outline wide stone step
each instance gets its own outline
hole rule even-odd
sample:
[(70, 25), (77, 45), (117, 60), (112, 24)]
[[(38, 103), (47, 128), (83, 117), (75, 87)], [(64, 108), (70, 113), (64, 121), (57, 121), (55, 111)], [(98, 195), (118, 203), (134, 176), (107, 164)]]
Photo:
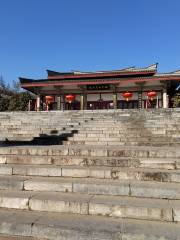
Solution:
[(104, 167), (105, 166), (98, 167), (68, 166), (64, 166), (42, 165), (28, 165), (0, 164), (0, 175), (9, 175), (38, 176), (57, 177), (61, 177), (84, 178), (106, 179), (125, 180), (133, 180), (146, 181), (169, 182), (180, 182), (180, 170), (166, 170), (158, 169), (138, 168)]
[(10, 236), (15, 235), (21, 237), (23, 236), (34, 237), (38, 239), (61, 240), (59, 239), (70, 240), (118, 240), (122, 239), (124, 240), (128, 239), (159, 240), (164, 239), (169, 240), (177, 240), (180, 233), (180, 225), (177, 223), (171, 223), (151, 221), (131, 220), (127, 219), (111, 218), (100, 216), (86, 216), (74, 214), (50, 213), (38, 213), (25, 210), (13, 210), (10, 212), (6, 210), (0, 210), (0, 234), (6, 234)]
[(110, 157), (98, 156), (99, 157), (91, 156), (90, 157), (84, 156), (71, 156), (45, 155), (19, 155), (18, 152), (16, 156), (15, 154), (11, 155), (1, 154), (0, 157), (0, 164), (19, 164), (47, 165), (51, 165), (56, 164), (54, 165), (69, 166), (99, 166), (122, 167), (131, 167), (148, 168), (173, 169), (180, 169), (180, 159), (178, 158), (163, 158), (157, 157), (159, 158), (150, 157), (152, 158), (146, 157), (129, 157), (119, 156), (115, 157), (111, 156)]
[(63, 178), (55, 179), (53, 178), (49, 179), (41, 178), (37, 178), (33, 177), (33, 178), (24, 181), (24, 189), (28, 191), (49, 191), (51, 188), (51, 191), (68, 192), (82, 193), (91, 194), (110, 195), (118, 196), (131, 196), (136, 197), (157, 198), (180, 199), (180, 188), (178, 183), (160, 183), (132, 181), (125, 181), (109, 180), (103, 179), (105, 180), (98, 179), (94, 180), (94, 179), (83, 178), (79, 179), (69, 178)]
[(103, 195), (122, 196), (126, 196), (148, 198), (171, 199), (180, 199), (180, 187), (179, 183), (155, 182), (142, 181), (128, 180), (117, 180), (101, 179), (79, 178), (70, 178), (66, 177), (56, 178), (38, 177), (34, 177), (0, 176), (0, 190), (14, 190), (37, 191), (46, 191), (65, 192), (69, 192), (91, 194)]
[(94, 124), (94, 127), (91, 123), (87, 125), (83, 125), (83, 130), (113, 130), (117, 130), (123, 132), (127, 130), (128, 131), (138, 131), (140, 129), (145, 129), (149, 131), (150, 132), (155, 132), (155, 131), (159, 132), (166, 133), (166, 131), (170, 131), (179, 130), (179, 128), (169, 126), (167, 127), (163, 126), (159, 127), (154, 124), (154, 126), (150, 127), (140, 126), (134, 125), (136, 126), (130, 126), (126, 127), (124, 126), (122, 127), (115, 124), (113, 125), (108, 124), (106, 127), (105, 123), (103, 124), (99, 124), (99, 126), (96, 124)]
[[(176, 143), (170, 142), (165, 142), (167, 143), (161, 142), (156, 143), (152, 142), (153, 143), (149, 142), (97, 142), (96, 146), (159, 146), (157, 147), (170, 146), (175, 147), (176, 145), (176, 147), (180, 146), (180, 142), (174, 142)], [(90, 145), (88, 146), (94, 145), (94, 142), (90, 142), (86, 143), (85, 141), (85, 143), (79, 142), (73, 141), (75, 142), (70, 142), (62, 143), (65, 145), (87, 145), (85, 146)]]
[(6, 133), (18, 134), (16, 133), (21, 134), (29, 134), (31, 131), (32, 133), (39, 132), (44, 132), (59, 131), (63, 131), (64, 128), (69, 129), (71, 128), (71, 126), (55, 127), (49, 127), (37, 126), (34, 128), (29, 128), (31, 127), (25, 128), (13, 129), (13, 130), (5, 128), (3, 129), (2, 127), (0, 130), (1, 133), (5, 133), (8, 134)]
[(161, 137), (168, 136), (172, 136), (172, 134), (177, 134), (177, 131), (172, 132), (174, 133), (164, 131), (160, 132), (154, 131), (153, 132), (142, 128), (141, 131), (139, 129), (137, 130), (132, 131), (134, 130), (129, 131), (125, 130), (111, 130), (103, 129), (105, 130), (100, 129), (96, 130), (88, 129), (90, 130), (85, 130), (82, 128), (76, 128), (80, 134), (93, 134), (97, 135), (98, 134), (109, 135), (113, 136), (114, 135), (121, 134), (122, 137), (125, 134), (133, 136), (143, 136), (145, 137), (151, 135), (151, 136), (153, 135), (158, 137), (163, 136)]
[(0, 191), (0, 208), (28, 210), (35, 211), (41, 211), (61, 213), (70, 213), (88, 215), (99, 215), (112, 217), (127, 218), (135, 219), (154, 220), (158, 221), (179, 222), (180, 220), (180, 201), (174, 200), (166, 200), (139, 198), (130, 197), (114, 196), (102, 196), (86, 194), (72, 193), (43, 192), (36, 192), (14, 191)]
[[(101, 124), (101, 127), (99, 127), (95, 125), (94, 127), (90, 125), (86, 127), (84, 126), (78, 129), (82, 130), (86, 130), (84, 131), (90, 130), (95, 131), (93, 130), (97, 131), (95, 130), (110, 131), (116, 131), (124, 133), (126, 131), (133, 131), (137, 132), (139, 129), (139, 127), (129, 128), (123, 128), (116, 126), (113, 127), (109, 126), (106, 127), (106, 126), (103, 125), (105, 124)], [(157, 130), (156, 128), (153, 130)]]
[[(105, 166), (124, 167), (130, 167), (148, 168), (152, 168), (171, 169), (180, 169), (180, 164), (179, 159), (173, 158), (146, 158), (142, 157), (138, 158), (134, 157), (86, 157), (88, 158), (84, 158), (82, 162), (79, 164), (86, 166)], [(60, 160), (59, 158), (59, 162), (60, 164)], [(56, 161), (57, 163), (58, 165), (58, 161)], [(71, 159), (74, 160), (74, 158)]]
[(133, 135), (134, 136), (129, 136), (127, 133), (125, 136), (120, 134), (116, 134), (116, 136), (107, 136), (109, 135), (101, 136), (83, 136), (80, 134), (75, 134), (74, 136), (69, 138), (68, 140), (87, 141), (99, 141), (110, 142), (127, 141), (142, 141), (149, 142), (147, 141), (160, 142), (170, 142), (180, 141), (180, 139), (176, 138), (173, 138), (169, 136), (147, 136), (145, 137)]
[(142, 139), (132, 140), (126, 139), (128, 140), (122, 139), (117, 140), (115, 137), (112, 141), (107, 139), (102, 139), (102, 140), (97, 138), (96, 140), (87, 139), (83, 140), (78, 140), (77, 138), (75, 139), (71, 139), (64, 141), (63, 142), (64, 145), (95, 145), (95, 144), (99, 146), (122, 146), (126, 145), (131, 146), (168, 146), (177, 146), (177, 148), (180, 144), (180, 140), (179, 139), (175, 140), (176, 139), (172, 140), (166, 141), (168, 140), (161, 139), (161, 141), (153, 140), (154, 139), (150, 140), (143, 141)]
[[(80, 131), (74, 135), (74, 137), (85, 138), (113, 138), (115, 137), (127, 139), (134, 139), (138, 138), (145, 139), (154, 138), (159, 140), (166, 137), (171, 137), (168, 135), (158, 135), (154, 136), (150, 133), (144, 132), (143, 131), (135, 133), (130, 132), (126, 132), (126, 134), (125, 136), (119, 133), (103, 133), (99, 133), (93, 132), (95, 133), (89, 132), (85, 133), (81, 133), (81, 131)], [(173, 136), (176, 137), (176, 136), (177, 135)], [(178, 135), (177, 136), (178, 138)]]
[[(76, 136), (82, 138), (104, 138), (108, 137), (106, 138), (113, 137), (121, 137), (123, 136), (119, 134), (121, 133), (99, 133), (93, 132), (95, 133), (87, 132), (89, 133), (84, 132), (86, 133), (81, 133), (81, 131), (78, 132), (78, 133), (73, 136), (76, 137)], [(131, 133), (128, 133), (128, 137), (145, 137), (145, 138), (153, 136), (150, 134), (142, 135), (142, 133), (138, 133), (135, 135)]]
[(90, 157), (88, 156), (95, 157), (93, 156), (100, 157), (98, 156), (107, 157), (139, 157), (162, 158), (180, 158), (180, 151), (179, 147), (160, 147), (138, 146), (140, 147), (134, 146), (103, 146), (99, 147), (95, 145), (89, 146), (67, 146), (56, 145), (52, 146), (29, 146), (1, 147), (0, 150), (0, 155), (9, 155), (7, 154), (16, 155), (14, 154), (22, 155), (26, 155), (49, 156), (85, 156)]

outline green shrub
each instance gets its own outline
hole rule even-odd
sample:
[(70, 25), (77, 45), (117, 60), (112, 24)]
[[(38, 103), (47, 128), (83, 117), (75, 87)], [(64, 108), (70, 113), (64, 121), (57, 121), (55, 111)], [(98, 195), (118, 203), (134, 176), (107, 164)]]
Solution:
[(8, 109), (10, 111), (24, 111), (28, 110), (28, 103), (31, 98), (31, 95), (27, 92), (20, 92), (22, 93), (17, 93), (12, 95), (10, 98)]
[(173, 96), (172, 100), (174, 109), (175, 108), (179, 108), (180, 106), (180, 92), (178, 93), (177, 93)]

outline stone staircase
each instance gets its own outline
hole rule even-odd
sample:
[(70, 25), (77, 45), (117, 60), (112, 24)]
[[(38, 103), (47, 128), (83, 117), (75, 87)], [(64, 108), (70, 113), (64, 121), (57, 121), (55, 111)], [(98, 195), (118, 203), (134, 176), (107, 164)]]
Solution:
[[(55, 112), (54, 110), (53, 114), (50, 112), (38, 112), (40, 113), (32, 112), (19, 112), (1, 113), (0, 118), (0, 142), (1, 144), (5, 143), (9, 144), (14, 142), (23, 144), (26, 142), (29, 144), (45, 143), (48, 139), (52, 140), (47, 144), (54, 144), (53, 138), (58, 139), (57, 144), (61, 143), (62, 140), (67, 139), (67, 137), (72, 135), (78, 125), (82, 124), (85, 121), (89, 121), (90, 120), (87, 116), (86, 120), (84, 119), (83, 115), (76, 118), (76, 113), (71, 115), (69, 112)], [(72, 116), (75, 115), (75, 117)]]
[[(77, 111), (37, 113), (22, 113), (22, 120), (21, 113), (2, 113), (1, 119), (9, 118), (8, 125), (2, 120), (0, 129), (12, 136), (14, 141), (20, 141), (16, 136), (21, 128), (20, 138), (24, 136), (27, 144), (28, 138), (26, 134), (32, 133), (30, 141), (35, 137), (39, 138), (42, 130), (48, 135), (57, 129), (63, 128), (65, 133), (73, 129), (74, 133), (59, 145), (26, 145), (13, 146), (3, 145), (0, 149), (0, 239), (55, 240), (80, 240), (176, 240), (180, 239), (180, 113), (178, 109), (155, 110), (99, 111)], [(9, 126), (18, 128), (12, 132)], [(36, 131), (32, 130), (36, 121)], [(27, 124), (28, 132), (24, 131)]]

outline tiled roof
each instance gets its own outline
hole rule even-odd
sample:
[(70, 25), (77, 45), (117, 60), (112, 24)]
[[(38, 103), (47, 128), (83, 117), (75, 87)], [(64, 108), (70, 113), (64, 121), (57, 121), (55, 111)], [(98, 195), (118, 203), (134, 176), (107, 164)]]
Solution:
[(104, 74), (116, 74), (120, 73), (135, 72), (156, 72), (157, 68), (157, 64), (154, 64), (147, 67), (143, 68), (130, 67), (116, 70), (104, 71), (86, 72), (77, 70), (73, 70), (70, 72), (58, 72), (50, 70), (47, 70), (48, 76), (50, 78), (58, 76), (64, 77), (63, 76), (85, 75)]
[(173, 75), (163, 76), (154, 76), (156, 75), (149, 77), (140, 77), (134, 78), (130, 77), (128, 78), (116, 78), (100, 79), (84, 79), (72, 80), (74, 79), (68, 80), (58, 81), (58, 79), (52, 81), (50, 80), (44, 79), (37, 81), (33, 81), (27, 82), (29, 81), (24, 82), (20, 82), (22, 83), (22, 87), (43, 86), (55, 86), (74, 85), (80, 85), (103, 84), (111, 84), (131, 82), (135, 82), (154, 81), (166, 81), (170, 80), (175, 81), (180, 81), (180, 75), (176, 75), (172, 76)]
[(110, 82), (132, 81), (143, 81), (164, 80), (180, 80), (180, 70), (168, 73), (157, 73), (157, 64), (153, 64), (145, 68), (139, 68), (131, 67), (119, 70), (114, 71), (90, 72), (92, 73), (84, 72), (73, 72), (61, 73), (61, 75), (57, 72), (52, 71), (48, 70), (49, 75), (51, 76), (47, 79), (38, 79), (36, 80), (24, 78), (20, 78), (20, 83), (21, 81), (22, 86), (29, 85), (36, 85), (38, 86), (45, 83), (52, 85), (53, 84), (63, 85), (76, 84), (80, 83), (81, 84), (90, 84), (98, 82), (99, 83), (107, 82), (112, 83)]

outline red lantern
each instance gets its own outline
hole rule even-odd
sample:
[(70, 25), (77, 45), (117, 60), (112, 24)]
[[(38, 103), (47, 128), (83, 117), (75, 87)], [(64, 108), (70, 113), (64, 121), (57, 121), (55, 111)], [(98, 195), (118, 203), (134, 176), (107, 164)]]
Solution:
[(54, 97), (52, 96), (45, 96), (45, 100), (47, 104), (49, 104), (53, 102), (54, 101)]
[(147, 92), (148, 99), (149, 97), (152, 102), (155, 96), (156, 97), (157, 94), (156, 91), (151, 91)]
[(126, 92), (121, 95), (124, 97), (126, 101), (130, 101), (129, 100), (133, 95), (134, 94), (130, 92)]
[(66, 99), (68, 102), (69, 103), (73, 103), (71, 102), (75, 99), (75, 95), (69, 94), (70, 95), (66, 95)]

